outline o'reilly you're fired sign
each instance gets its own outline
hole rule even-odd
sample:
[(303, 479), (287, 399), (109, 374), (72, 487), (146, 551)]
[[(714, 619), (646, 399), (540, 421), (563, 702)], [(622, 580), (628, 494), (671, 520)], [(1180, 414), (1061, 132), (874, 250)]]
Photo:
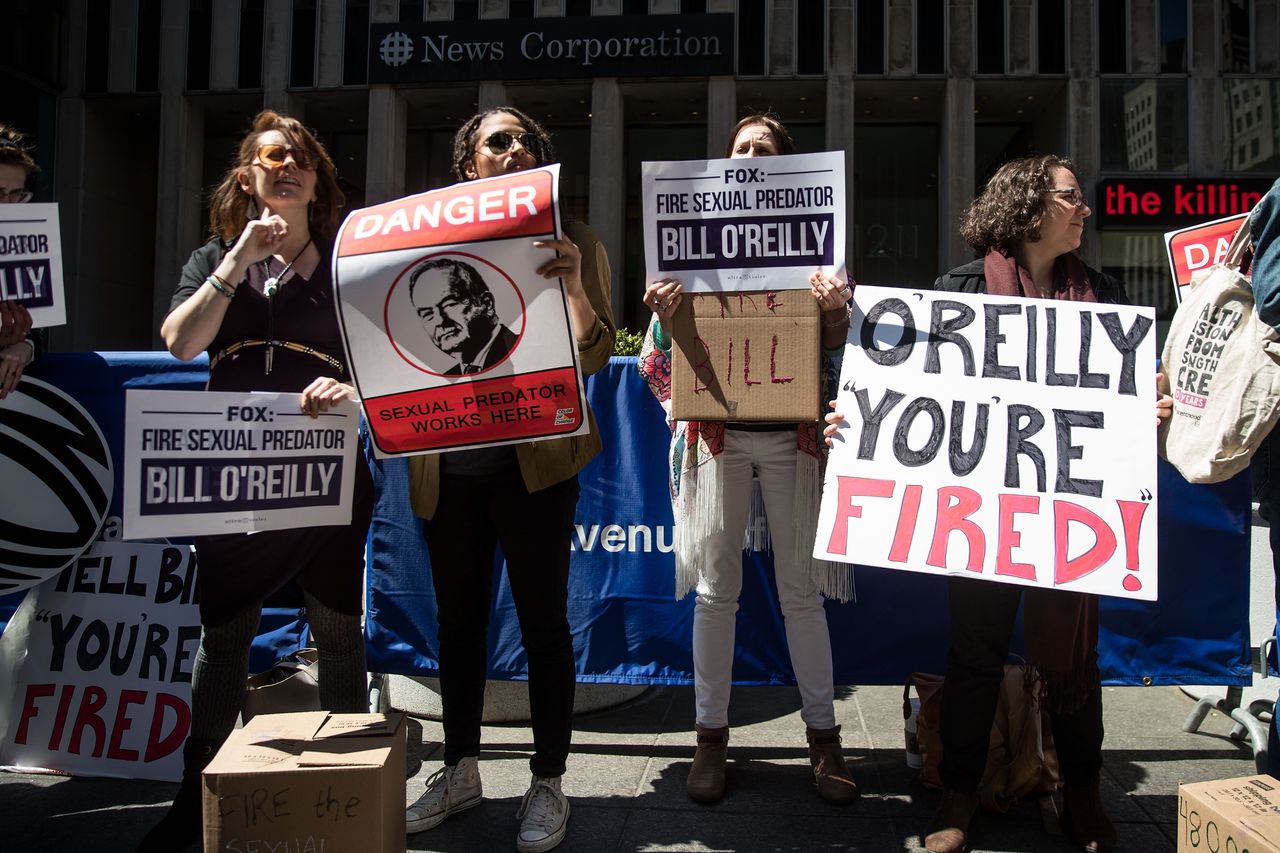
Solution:
[(369, 83), (395, 83), (500, 79), (530, 79), (611, 76), (648, 77), (730, 75), (735, 73), (733, 14), (707, 14), (699, 15), (639, 15), (440, 22), (403, 22), (370, 26)]

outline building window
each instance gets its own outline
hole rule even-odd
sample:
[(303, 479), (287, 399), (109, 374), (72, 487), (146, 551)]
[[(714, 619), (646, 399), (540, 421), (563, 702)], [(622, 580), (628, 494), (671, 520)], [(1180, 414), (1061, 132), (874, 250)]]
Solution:
[(315, 69), (317, 18), (317, 0), (294, 0), (293, 5), (289, 86), (294, 87), (311, 87), (315, 85)]
[(1066, 56), (1067, 30), (1065, 18), (1065, 0), (1041, 0), (1036, 3), (1038, 70), (1039, 74), (1063, 74), (1066, 70)]
[(1224, 0), (1223, 15), (1223, 70), (1229, 72), (1248, 72), (1252, 70), (1252, 26), (1253, 10), (1251, 0)]
[(856, 74), (883, 75), (885, 70), (886, 21), (885, 0), (856, 0)]
[(453, 20), (477, 20), (479, 17), (479, 0), (454, 0), (453, 9)]
[(800, 75), (823, 75), (826, 71), (827, 25), (825, 3), (799, 3), (795, 12), (795, 41), (796, 73)]
[(648, 14), (649, 10), (649, 0), (624, 0), (623, 5), (623, 14), (636, 15), (641, 15)]
[(944, 73), (946, 69), (946, 0), (916, 0), (915, 11), (916, 42), (914, 51), (917, 74), (937, 74)]
[(1221, 164), (1226, 172), (1262, 172), (1270, 175), (1280, 170), (1280, 80), (1229, 79), (1222, 82), (1227, 91), (1223, 101), (1226, 110), (1225, 125), (1230, 138), (1222, 153), (1226, 160)]
[(264, 27), (264, 0), (242, 0), (239, 33), (239, 57), (237, 85), (240, 88), (255, 89), (262, 87), (262, 59)]
[(400, 0), (398, 18), (399, 22), (419, 22), (425, 19), (424, 0)]
[(86, 26), (88, 32), (92, 36), (86, 39), (85, 52), (85, 69), (84, 90), (88, 93), (99, 93), (107, 91), (110, 23), (110, 2), (88, 3)]
[(581, 16), (591, 16), (591, 4), (590, 0), (565, 0), (565, 8), (564, 17)]
[(211, 50), (211, 19), (210, 0), (191, 0), (188, 10), (187, 35), (187, 55), (186, 88), (190, 90), (205, 90), (209, 88)]
[(979, 74), (1003, 74), (1006, 70), (1007, 36), (1006, 29), (1005, 0), (978, 0), (976, 10), (977, 46), (976, 69)]
[(367, 81), (370, 12), (368, 0), (347, 0), (344, 20), (343, 83), (349, 85), (364, 85)]
[(1126, 73), (1128, 69), (1128, 47), (1129, 41), (1127, 0), (1099, 0), (1095, 7), (1098, 32), (1098, 70), (1102, 73)]
[(765, 64), (767, 25), (767, 5), (765, 0), (739, 0), (737, 14), (738, 52), (737, 64), (738, 74), (744, 76), (765, 75)]
[(681, 12), (684, 14), (705, 14), (707, 10), (706, 0), (682, 0), (681, 5)]
[(1188, 162), (1187, 105), (1187, 84), (1185, 79), (1103, 79), (1100, 84), (1102, 160), (1102, 171), (1139, 171), (1186, 172)]
[(1182, 74), (1187, 72), (1188, 12), (1187, 0), (1160, 0), (1160, 19), (1161, 73)]

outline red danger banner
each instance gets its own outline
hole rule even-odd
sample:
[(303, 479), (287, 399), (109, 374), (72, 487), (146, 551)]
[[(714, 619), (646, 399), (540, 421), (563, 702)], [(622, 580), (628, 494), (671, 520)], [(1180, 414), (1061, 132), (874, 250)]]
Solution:
[(1186, 288), (1191, 285), (1193, 275), (1200, 270), (1207, 269), (1223, 259), (1237, 230), (1246, 221), (1248, 213), (1238, 215), (1201, 224), (1165, 234), (1166, 247), (1178, 302), (1182, 303)]

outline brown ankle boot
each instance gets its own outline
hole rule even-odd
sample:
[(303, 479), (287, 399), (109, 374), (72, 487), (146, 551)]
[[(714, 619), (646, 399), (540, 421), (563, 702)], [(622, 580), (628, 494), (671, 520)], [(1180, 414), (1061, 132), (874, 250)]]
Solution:
[(1064, 811), (1064, 822), (1072, 839), (1089, 853), (1102, 853), (1116, 849), (1117, 839), (1116, 829), (1103, 810), (1100, 794), (1100, 785), (1096, 784), (1088, 786), (1065, 785), (1063, 789)]
[(857, 784), (846, 764), (841, 746), (840, 729), (838, 725), (833, 728), (821, 730), (807, 728), (806, 732), (809, 748), (809, 756), (819, 797), (830, 803), (844, 805), (853, 802), (859, 795)]
[(966, 793), (951, 789), (946, 789), (939, 805), (926, 830), (925, 849), (930, 853), (960, 853), (966, 849), (968, 841), (970, 823), (979, 803), (977, 792)]
[(725, 789), (725, 768), (727, 756), (728, 727), (709, 729), (695, 724), (697, 739), (696, 750), (687, 780), (687, 791), (690, 797), (696, 801), (706, 803), (716, 802), (723, 797)]

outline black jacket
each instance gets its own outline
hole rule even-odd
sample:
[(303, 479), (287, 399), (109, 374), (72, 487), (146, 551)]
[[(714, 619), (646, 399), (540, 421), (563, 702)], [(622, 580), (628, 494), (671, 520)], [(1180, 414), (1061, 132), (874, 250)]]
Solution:
[[(949, 292), (978, 293), (985, 294), (987, 289), (983, 258), (979, 258), (953, 269), (939, 277), (934, 284), (933, 290)], [(1124, 283), (1119, 279), (1086, 266), (1086, 271), (1099, 303), (1122, 304), (1131, 304), (1126, 292)]]

